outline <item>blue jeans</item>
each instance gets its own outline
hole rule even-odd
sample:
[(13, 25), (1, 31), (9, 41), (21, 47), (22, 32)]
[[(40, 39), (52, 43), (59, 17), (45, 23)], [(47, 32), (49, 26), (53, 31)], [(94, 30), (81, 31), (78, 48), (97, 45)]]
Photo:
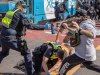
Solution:
[[(16, 36), (14, 37), (14, 35), (13, 36), (11, 34), (9, 35), (9, 34), (7, 34), (7, 32), (10, 33), (11, 32), (12, 34), (15, 34), (13, 30), (11, 30), (9, 32), (7, 31), (7, 32), (3, 31), (1, 32), (1, 35), (2, 37), (1, 37), (1, 44), (3, 45), (1, 47), (2, 47), (2, 51), (0, 52), (0, 64), (4, 57), (6, 57), (7, 55), (9, 55), (9, 51), (10, 49), (13, 49), (20, 52), (20, 50), (19, 50), (20, 41), (18, 39), (15, 38)], [(32, 64), (32, 56), (31, 56), (31, 52), (30, 51), (28, 48), (27, 50), (24, 50), (24, 55), (23, 55), (24, 56), (24, 60), (25, 60), (25, 66), (27, 71), (27, 75), (32, 75), (34, 71), (34, 69)], [(13, 33), (12, 32), (13, 32)], [(11, 35), (11, 36), (10, 35)]]

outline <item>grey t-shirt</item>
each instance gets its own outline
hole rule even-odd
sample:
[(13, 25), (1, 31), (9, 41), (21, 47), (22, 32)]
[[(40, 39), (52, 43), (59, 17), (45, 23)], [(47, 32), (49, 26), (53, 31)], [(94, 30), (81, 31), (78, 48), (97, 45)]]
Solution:
[(75, 47), (75, 54), (84, 59), (88, 61), (92, 61), (96, 60), (96, 51), (94, 45), (93, 46), (94, 39), (96, 36), (95, 22), (91, 20), (86, 20), (80, 23), (80, 27), (85, 30), (88, 30), (92, 32), (94, 36), (94, 38), (90, 38), (85, 35), (82, 35), (80, 36), (81, 42), (78, 46)]

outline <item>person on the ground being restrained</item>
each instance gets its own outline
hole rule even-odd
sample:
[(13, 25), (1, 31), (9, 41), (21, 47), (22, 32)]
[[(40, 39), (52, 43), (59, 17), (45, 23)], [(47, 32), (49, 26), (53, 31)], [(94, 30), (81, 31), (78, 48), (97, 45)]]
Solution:
[[(87, 15), (87, 11), (83, 10), (82, 9), (79, 13), (78, 11), (78, 14), (76, 13), (80, 19), (81, 23), (80, 24), (76, 23), (78, 22), (72, 21), (72, 26), (77, 30), (79, 38), (80, 38), (80, 43), (75, 46), (75, 53), (70, 56), (66, 57), (63, 61), (59, 71), (59, 75), (66, 75), (67, 72), (71, 69), (77, 65), (82, 64), (88, 69), (95, 71), (99, 73), (100, 73), (100, 66), (95, 64), (94, 63), (95, 59), (96, 61), (96, 51), (93, 43), (95, 38), (96, 38), (96, 34), (95, 23), (93, 20), (91, 20), (90, 16)], [(62, 28), (69, 30), (67, 31), (72, 31), (74, 32), (72, 28), (68, 27), (67, 23), (62, 23)]]

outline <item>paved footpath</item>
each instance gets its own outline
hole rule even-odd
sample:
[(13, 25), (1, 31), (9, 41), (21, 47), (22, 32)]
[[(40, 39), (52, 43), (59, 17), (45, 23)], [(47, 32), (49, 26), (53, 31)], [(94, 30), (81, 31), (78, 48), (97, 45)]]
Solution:
[[(26, 34), (27, 34), (25, 37), (26, 41), (27, 39), (28, 47), (31, 49), (35, 48), (35, 47), (40, 45), (45, 41), (54, 41), (56, 36), (56, 34), (53, 34), (52, 36), (51, 31), (46, 30), (42, 31), (44, 30), (35, 31), (37, 30), (28, 30)], [(24, 75), (24, 73), (20, 71), (13, 68), (17, 62), (21, 60), (22, 59), (23, 59), (21, 55), (19, 55), (21, 54), (13, 50), (10, 50), (10, 53), (8, 57), (4, 58), (4, 59), (0, 65), (0, 73), (4, 73), (2, 74), (0, 74), (1, 75), (9, 75), (9, 73), (16, 73), (16, 75), (22, 75), (23, 74)], [(81, 68), (81, 69), (77, 71), (74, 75), (100, 75), (100, 74), (97, 73), (86, 69), (85, 68)], [(94, 42), (95, 47), (97, 50), (97, 59), (96, 64), (99, 64), (100, 66), (99, 62), (100, 64), (100, 57), (99, 59), (100, 55), (100, 38), (99, 37), (95, 39), (95, 44)], [(64, 39), (65, 34), (62, 34), (60, 38), (60, 41), (62, 41), (63, 37)], [(0, 50), (1, 52), (1, 47)]]

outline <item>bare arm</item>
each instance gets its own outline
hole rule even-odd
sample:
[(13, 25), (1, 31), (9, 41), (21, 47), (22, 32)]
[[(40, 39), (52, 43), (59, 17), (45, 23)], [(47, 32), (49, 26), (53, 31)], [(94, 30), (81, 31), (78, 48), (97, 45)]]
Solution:
[(83, 29), (79, 32), (82, 34), (88, 36), (86, 37), (94, 38), (94, 36), (92, 32), (88, 30), (83, 30)]
[(48, 73), (48, 69), (47, 64), (48, 58), (44, 56), (43, 57), (42, 66), (46, 74)]
[(57, 34), (55, 42), (57, 42), (59, 39), (60, 33), (61, 33), (65, 30), (62, 28), (60, 28)]
[[(94, 38), (94, 36), (92, 32), (88, 30), (81, 29), (81, 31), (79, 25), (75, 22), (73, 20), (72, 24), (73, 22), (73, 27), (77, 29), (79, 32), (79, 29), (81, 34), (91, 38)], [(64, 23), (64, 25), (66, 28), (67, 29), (70, 31), (74, 32), (73, 29), (73, 28), (68, 27), (66, 23)]]

